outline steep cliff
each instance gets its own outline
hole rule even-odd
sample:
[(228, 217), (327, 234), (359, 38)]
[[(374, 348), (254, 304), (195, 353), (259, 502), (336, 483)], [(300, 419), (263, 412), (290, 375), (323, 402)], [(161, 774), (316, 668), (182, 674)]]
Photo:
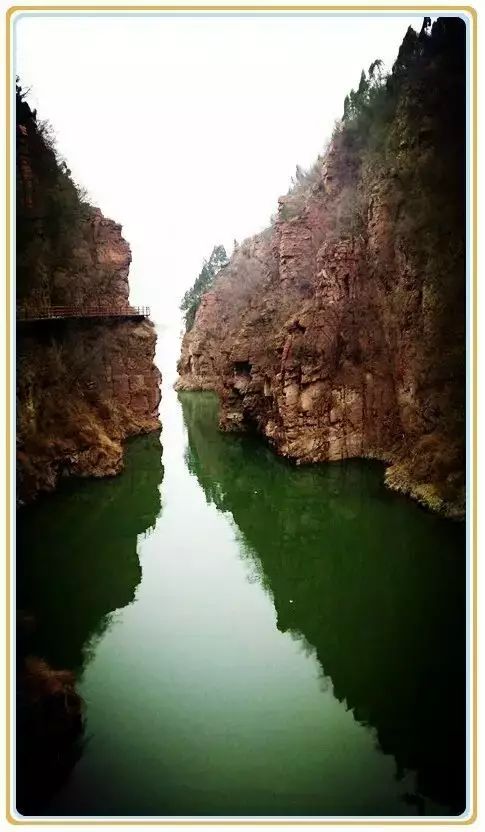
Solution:
[[(130, 435), (158, 429), (159, 373), (153, 362), (156, 340), (154, 326), (147, 318), (100, 317), (65, 320), (19, 321), (17, 329), (17, 400), (18, 496), (21, 503), (30, 500), (41, 490), (51, 490), (62, 475), (104, 476), (119, 473), (123, 464), (122, 441)], [(130, 247), (121, 234), (121, 226), (104, 217), (99, 209), (92, 207), (72, 180), (69, 169), (55, 149), (49, 126), (39, 122), (17, 90), (17, 306), (22, 315), (55, 306), (83, 308), (97, 306), (130, 309), (128, 275), (131, 258)]]
[(221, 400), (222, 429), (256, 428), (284, 455), (304, 463), (363, 456), (390, 462), (385, 478), (389, 485), (452, 517), (464, 513), (465, 351), (465, 146), (465, 34), (462, 20), (444, 17), (432, 25), (426, 18), (420, 35), (409, 29), (391, 74), (382, 78), (380, 62), (374, 63), (345, 102), (345, 112), (326, 151), (307, 174), (300, 172), (292, 190), (279, 200), (278, 216), (268, 230), (238, 247), (210, 290), (203, 298), (191, 330), (185, 335), (179, 367), (178, 389), (215, 389)]

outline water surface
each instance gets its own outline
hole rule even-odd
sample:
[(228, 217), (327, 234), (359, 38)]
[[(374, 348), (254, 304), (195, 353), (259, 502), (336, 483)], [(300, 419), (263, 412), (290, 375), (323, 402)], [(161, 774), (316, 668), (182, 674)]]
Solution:
[(18, 601), (36, 622), (24, 649), (46, 659), (53, 667), (74, 669), (86, 707), (85, 739), (78, 760), (60, 787), (48, 789), (30, 805), (31, 813), (53, 815), (217, 816), (222, 815), (306, 816), (456, 814), (465, 809), (465, 550), (463, 526), (439, 519), (382, 487), (382, 466), (356, 461), (298, 468), (278, 458), (257, 438), (221, 434), (217, 429), (217, 400), (209, 394), (174, 394), (168, 372), (162, 406), (163, 469), (159, 436), (141, 437), (128, 444), (126, 472), (114, 480), (74, 482), (20, 514), (18, 529)]

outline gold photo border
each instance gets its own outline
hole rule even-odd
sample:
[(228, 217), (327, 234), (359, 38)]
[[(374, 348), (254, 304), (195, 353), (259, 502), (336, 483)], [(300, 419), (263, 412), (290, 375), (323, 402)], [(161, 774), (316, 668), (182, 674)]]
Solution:
[[(244, 826), (248, 825), (275, 826), (338, 826), (471, 825), (477, 820), (477, 655), (478, 620), (477, 615), (477, 456), (476, 432), (477, 428), (477, 255), (478, 251), (477, 232), (477, 100), (478, 65), (477, 54), (477, 11), (473, 6), (373, 5), (140, 5), (49, 5), (43, 6), (21, 5), (8, 8), (6, 12), (6, 258), (6, 442), (5, 446), (6, 476), (6, 673), (7, 680), (6, 701), (6, 820), (10, 825), (69, 826), (98, 825), (127, 826), (166, 826)], [(433, 12), (462, 13), (469, 15), (472, 60), (470, 64), (472, 85), (471, 108), (469, 156), (471, 192), (469, 226), (472, 230), (472, 247), (467, 254), (470, 259), (470, 278), (472, 338), (467, 347), (472, 358), (471, 387), (471, 429), (469, 462), (472, 462), (472, 482), (473, 500), (468, 518), (472, 535), (472, 547), (470, 567), (471, 636), (472, 640), (470, 676), (472, 696), (469, 739), (472, 743), (470, 782), (471, 803), (469, 818), (430, 819), (334, 819), (242, 819), (142, 819), (61, 819), (57, 820), (31, 819), (20, 820), (11, 814), (11, 680), (11, 548), (12, 538), (11, 517), (12, 501), (11, 478), (12, 473), (11, 454), (11, 381), (11, 265), (11, 167), (14, 151), (11, 138), (11, 96), (12, 18), (18, 12), (65, 12), (232, 12), (400, 12), (416, 12), (425, 15)]]

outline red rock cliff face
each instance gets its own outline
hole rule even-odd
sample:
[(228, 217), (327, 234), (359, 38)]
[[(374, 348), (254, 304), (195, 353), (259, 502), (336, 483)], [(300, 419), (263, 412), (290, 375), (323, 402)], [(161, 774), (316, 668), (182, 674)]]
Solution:
[[(17, 399), (18, 497), (21, 502), (29, 501), (40, 491), (53, 489), (62, 475), (100, 476), (117, 474), (123, 467), (123, 440), (130, 436), (159, 428), (160, 374), (154, 363), (156, 336), (153, 324), (147, 319), (87, 319), (19, 323), (17, 334)], [(127, 305), (129, 294), (128, 273), (131, 260), (130, 247), (121, 235), (121, 226), (103, 216), (100, 210), (86, 203), (72, 181), (65, 165), (56, 155), (25, 102), (17, 100), (17, 298), (20, 305), (34, 308), (46, 305)]]
[[(433, 192), (434, 184), (424, 187), (425, 171), (438, 169), (443, 161), (451, 168), (458, 155), (456, 146), (447, 149), (443, 136), (430, 129), (407, 131), (415, 102), (408, 87), (397, 109), (388, 135), (395, 148), (391, 163), (374, 165), (357, 153), (345, 129), (337, 133), (325, 157), (317, 164), (306, 187), (280, 199), (278, 218), (268, 231), (240, 246), (201, 303), (193, 329), (183, 338), (178, 389), (215, 389), (220, 395), (222, 429), (242, 429), (254, 425), (282, 454), (303, 463), (371, 456), (388, 462), (387, 484), (452, 517), (464, 514), (464, 268), (460, 197), (452, 175), (444, 177), (441, 196)], [(427, 199), (449, 201), (451, 213), (431, 226), (415, 225), (413, 215)], [(431, 110), (436, 131), (440, 114)], [(353, 223), (357, 204), (360, 222)], [(428, 124), (420, 112), (419, 124)], [(422, 108), (432, 107), (425, 97)]]
[(129, 298), (129, 285), (128, 276), (131, 259), (131, 249), (121, 233), (121, 226), (110, 219), (105, 218), (99, 209), (95, 208), (83, 220), (80, 239), (73, 248), (70, 268), (59, 268), (55, 271), (51, 285), (52, 294), (59, 303), (78, 305), (100, 302), (107, 304), (126, 304)]

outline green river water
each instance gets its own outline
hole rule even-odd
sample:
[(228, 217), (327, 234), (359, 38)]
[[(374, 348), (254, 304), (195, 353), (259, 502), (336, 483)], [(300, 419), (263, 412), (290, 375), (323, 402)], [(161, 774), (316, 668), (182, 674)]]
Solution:
[(76, 759), (63, 782), (30, 800), (19, 770), (16, 783), (29, 815), (250, 816), (457, 815), (465, 809), (465, 574), (465, 533), (462, 525), (442, 520), (384, 488), (382, 465), (358, 461), (299, 468), (280, 459), (257, 437), (222, 435), (217, 429), (217, 400), (210, 394), (176, 394), (171, 388), (174, 367), (169, 365), (162, 400), (163, 432), (128, 442), (125, 472), (113, 480), (72, 482), (18, 514), (17, 605), (35, 621), (25, 650), (46, 659), (53, 667), (75, 670), (86, 707), (86, 730)]

